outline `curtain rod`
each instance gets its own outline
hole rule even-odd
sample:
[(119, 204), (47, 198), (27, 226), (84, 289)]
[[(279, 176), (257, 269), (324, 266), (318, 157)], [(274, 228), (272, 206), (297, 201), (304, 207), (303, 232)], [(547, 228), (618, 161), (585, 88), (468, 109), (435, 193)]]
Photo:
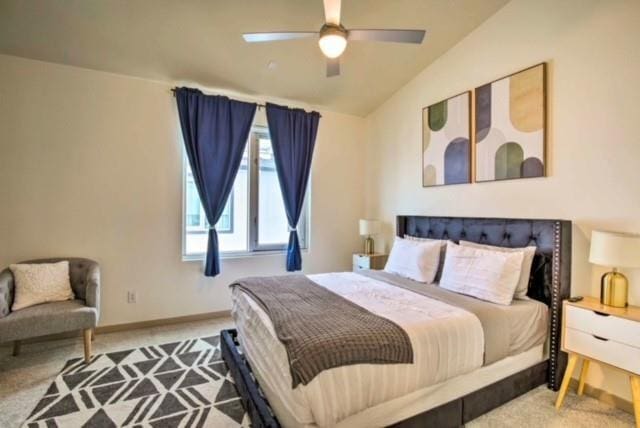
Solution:
[[(266, 104), (256, 103), (257, 107), (260, 108), (266, 108)], [(171, 91), (174, 97), (175, 97), (176, 90), (179, 88), (171, 88)]]
[[(257, 105), (258, 109), (266, 109), (266, 105), (261, 103), (254, 103)], [(180, 88), (177, 87), (175, 87), (170, 89), (170, 90), (175, 98), (175, 96), (176, 90)], [(322, 115), (314, 110), (311, 112), (313, 112), (317, 113), (321, 118), (322, 116)], [(299, 109), (305, 111), (305, 109), (301, 109), (303, 108)]]

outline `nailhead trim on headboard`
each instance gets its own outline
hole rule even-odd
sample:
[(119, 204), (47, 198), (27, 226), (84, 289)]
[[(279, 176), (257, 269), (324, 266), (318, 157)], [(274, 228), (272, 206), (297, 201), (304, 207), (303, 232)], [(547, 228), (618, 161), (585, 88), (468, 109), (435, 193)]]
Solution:
[(554, 229), (554, 244), (552, 260), (552, 282), (551, 323), (550, 346), (549, 385), (553, 387), (557, 382), (557, 355), (559, 351), (560, 311), (560, 305), (562, 304), (559, 291), (560, 242), (561, 244), (560, 231), (560, 222), (556, 222)]

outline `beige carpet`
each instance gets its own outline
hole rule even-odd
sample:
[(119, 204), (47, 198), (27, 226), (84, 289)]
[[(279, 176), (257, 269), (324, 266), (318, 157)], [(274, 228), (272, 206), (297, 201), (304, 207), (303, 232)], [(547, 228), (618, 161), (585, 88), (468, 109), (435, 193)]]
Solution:
[[(17, 358), (11, 357), (11, 349), (7, 345), (0, 347), (0, 428), (20, 427), (68, 359), (82, 355), (82, 342), (79, 338), (44, 342), (23, 345), (21, 356)], [(613, 427), (632, 427), (634, 421), (632, 415), (619, 411), (588, 397), (577, 398), (574, 394), (569, 394), (561, 411), (556, 412), (553, 406), (555, 394), (545, 387), (541, 387), (473, 421), (468, 427), (592, 427), (596, 428)], [(94, 345), (94, 353), (102, 353), (138, 347), (142, 345), (155, 345), (188, 338), (206, 336), (218, 333), (221, 329), (233, 326), (231, 319), (215, 320), (136, 330), (126, 332), (97, 335)]]

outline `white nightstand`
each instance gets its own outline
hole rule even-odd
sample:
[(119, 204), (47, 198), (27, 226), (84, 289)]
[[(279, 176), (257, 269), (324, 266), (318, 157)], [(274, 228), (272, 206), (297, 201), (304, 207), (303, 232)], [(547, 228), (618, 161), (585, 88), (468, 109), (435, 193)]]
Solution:
[(375, 270), (383, 269), (387, 261), (388, 255), (384, 254), (377, 253), (366, 255), (368, 254), (355, 253), (357, 254), (353, 254), (353, 271), (365, 270), (370, 269), (377, 269)]
[(586, 376), (591, 361), (606, 365), (624, 371), (629, 375), (632, 392), (636, 426), (640, 428), (640, 307), (615, 308), (600, 304), (598, 299), (586, 296), (583, 300), (573, 303), (565, 300), (563, 310), (562, 350), (569, 354), (569, 360), (556, 403), (556, 408), (560, 408), (567, 391), (572, 374), (579, 359), (583, 359), (577, 394), (582, 396)]

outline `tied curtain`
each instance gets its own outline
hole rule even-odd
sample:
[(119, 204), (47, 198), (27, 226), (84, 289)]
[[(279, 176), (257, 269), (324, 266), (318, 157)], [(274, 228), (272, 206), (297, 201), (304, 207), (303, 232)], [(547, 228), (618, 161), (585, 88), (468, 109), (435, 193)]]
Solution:
[(205, 276), (215, 276), (220, 273), (220, 266), (217, 234), (215, 227), (223, 211), (237, 175), (251, 128), (257, 104), (231, 100), (224, 96), (205, 95), (198, 90), (189, 88), (178, 88), (175, 92), (181, 127), (186, 150), (196, 186), (210, 227), (208, 234), (208, 246), (204, 270)]
[(300, 246), (297, 231), (297, 226), (304, 203), (320, 116), (319, 112), (306, 112), (301, 109), (294, 109), (273, 104), (267, 103), (266, 112), (277, 173), (281, 189), (290, 230), (286, 264), (287, 271), (301, 270), (302, 264)]

